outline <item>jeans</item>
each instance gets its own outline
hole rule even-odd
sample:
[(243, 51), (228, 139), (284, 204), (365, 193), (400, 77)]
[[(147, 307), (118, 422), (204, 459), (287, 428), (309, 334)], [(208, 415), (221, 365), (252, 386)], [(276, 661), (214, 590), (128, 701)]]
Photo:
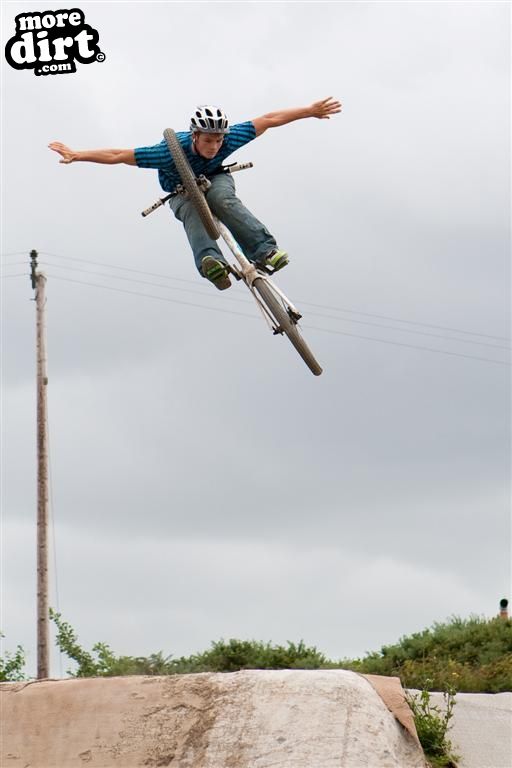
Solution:
[[(210, 187), (206, 194), (206, 199), (213, 214), (228, 228), (248, 259), (254, 262), (263, 258), (277, 246), (276, 240), (261, 222), (255, 218), (236, 196), (234, 182), (230, 173), (213, 176)], [(169, 204), (176, 218), (182, 222), (192, 250), (197, 269), (201, 272), (201, 262), (205, 256), (210, 255), (225, 263), (225, 259), (216, 242), (206, 232), (193, 203), (182, 193), (170, 199)]]

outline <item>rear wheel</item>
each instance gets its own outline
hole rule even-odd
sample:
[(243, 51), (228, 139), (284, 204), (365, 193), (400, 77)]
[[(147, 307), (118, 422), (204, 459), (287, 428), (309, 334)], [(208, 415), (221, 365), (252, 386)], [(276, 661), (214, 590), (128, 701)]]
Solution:
[(209, 208), (204, 195), (197, 185), (196, 178), (189, 164), (188, 160), (176, 135), (172, 129), (169, 128), (164, 130), (164, 138), (188, 196), (193, 203), (204, 226), (209, 236), (216, 240), (220, 237), (220, 232)]
[(322, 369), (310, 350), (306, 342), (301, 336), (296, 324), (291, 318), (280, 300), (273, 291), (266, 280), (259, 278), (255, 278), (253, 285), (279, 326), (279, 329), (283, 331), (313, 374), (317, 376), (322, 373)]

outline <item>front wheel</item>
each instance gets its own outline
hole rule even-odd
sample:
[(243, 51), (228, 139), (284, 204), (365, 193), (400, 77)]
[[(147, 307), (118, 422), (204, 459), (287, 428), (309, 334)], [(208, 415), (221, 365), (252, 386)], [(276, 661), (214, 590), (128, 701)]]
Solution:
[(217, 240), (220, 236), (220, 232), (210, 210), (204, 195), (197, 185), (197, 181), (175, 132), (168, 127), (164, 132), (164, 137), (181, 179), (183, 186), (196, 209), (203, 225), (211, 238)]
[(253, 285), (278, 325), (280, 330), (284, 332), (301, 357), (314, 375), (318, 376), (322, 373), (322, 369), (310, 350), (304, 339), (301, 336), (296, 324), (291, 318), (280, 300), (273, 291), (267, 280), (260, 278), (255, 278)]

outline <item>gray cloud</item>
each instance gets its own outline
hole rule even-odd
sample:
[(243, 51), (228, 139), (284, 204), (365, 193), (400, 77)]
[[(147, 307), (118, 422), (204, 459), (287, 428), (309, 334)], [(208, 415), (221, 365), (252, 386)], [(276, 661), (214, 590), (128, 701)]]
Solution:
[[(103, 638), (122, 653), (193, 653), (220, 636), (254, 637), (282, 642), (304, 638), (334, 656), (361, 654), (453, 613), (492, 612), (510, 583), (510, 375), (505, 366), (440, 352), (506, 361), (505, 341), (444, 330), (450, 328), (497, 337), (510, 335), (509, 54), (505, 6), (497, 4), (206, 4), (83, 4), (108, 57), (104, 64), (81, 65), (75, 75), (40, 78), (4, 67), (3, 254), (38, 248), (48, 279), (49, 397), (53, 500), (61, 609), (87, 644)], [(314, 379), (284, 339), (270, 337), (240, 285), (220, 296), (197, 278), (183, 232), (167, 210), (143, 220), (139, 212), (160, 195), (155, 173), (132, 168), (79, 164), (63, 167), (45, 146), (53, 139), (81, 148), (157, 143), (166, 124), (182, 129), (195, 102), (220, 102), (235, 122), (281, 107), (304, 104), (330, 93), (344, 100), (344, 113), (329, 121), (302, 121), (268, 133), (236, 155), (256, 165), (235, 180), (241, 197), (273, 231), (294, 260), (278, 281), (303, 310), (305, 334), (326, 370)], [(28, 277), (3, 281), (3, 433), (4, 630), (11, 645), (21, 642), (34, 654), (35, 385), (34, 307)], [(2, 13), (7, 36), (23, 4), (11, 4)], [(22, 266), (5, 266), (5, 275), (24, 271)], [(193, 50), (186, 29), (194, 22)]]

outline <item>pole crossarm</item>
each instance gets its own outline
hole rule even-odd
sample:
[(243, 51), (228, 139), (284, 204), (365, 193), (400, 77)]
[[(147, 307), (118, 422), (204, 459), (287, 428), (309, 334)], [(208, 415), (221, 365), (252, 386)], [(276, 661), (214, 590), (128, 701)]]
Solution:
[(37, 260), (38, 252), (34, 249), (30, 251), (31, 265), (31, 273), (30, 275), (32, 288), (35, 292), (36, 286), (37, 272), (36, 274), (37, 266)]

